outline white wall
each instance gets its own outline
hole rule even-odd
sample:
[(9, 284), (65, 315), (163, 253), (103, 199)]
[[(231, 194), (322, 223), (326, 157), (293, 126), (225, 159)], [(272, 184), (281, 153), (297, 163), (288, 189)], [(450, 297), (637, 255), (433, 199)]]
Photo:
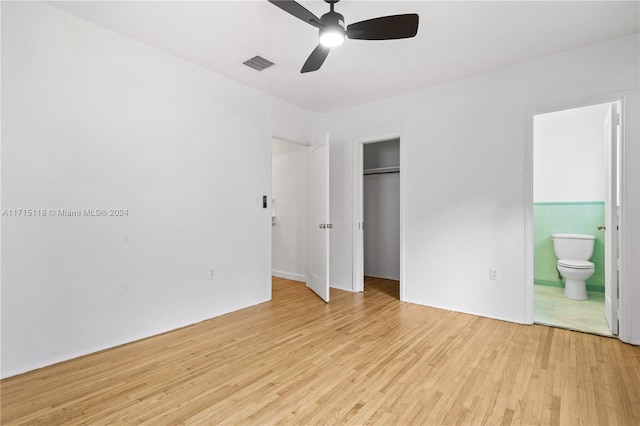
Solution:
[(605, 169), (604, 118), (611, 104), (600, 104), (538, 115), (534, 116), (534, 202), (604, 201), (605, 197), (606, 183)]
[[(270, 194), (271, 135), (275, 133), (304, 141), (316, 139), (319, 120), (315, 115), (52, 8), (35, 2), (2, 2), (2, 209), (128, 209), (126, 217), (2, 217), (2, 377), (8, 376), (190, 324), (267, 300), (271, 297), (270, 212), (255, 203), (264, 194)], [(210, 269), (215, 269), (215, 279), (209, 280)]]
[[(364, 275), (396, 280), (400, 280), (400, 173), (388, 173), (386, 174), (377, 174), (365, 175), (363, 181), (363, 208), (365, 226), (364, 231)], [(365, 153), (368, 146), (365, 144)]]
[(308, 224), (307, 207), (308, 161), (309, 150), (307, 146), (289, 142), (274, 138), (272, 153), (272, 195), (276, 200), (276, 222), (272, 227), (272, 272), (274, 276), (306, 282), (307, 240)]
[[(352, 280), (353, 190), (353, 141), (374, 138), (378, 135), (401, 134), (404, 189), (403, 211), (404, 237), (404, 300), (411, 302), (519, 322), (527, 322), (525, 259), (526, 199), (528, 116), (533, 109), (579, 102), (591, 97), (625, 91), (626, 137), (624, 179), (626, 183), (624, 213), (629, 219), (640, 217), (638, 198), (638, 171), (640, 167), (638, 141), (638, 63), (639, 39), (636, 35), (455, 81), (397, 97), (325, 114), (324, 119), (332, 138), (331, 216), (337, 232), (332, 235), (332, 284), (346, 288)], [(625, 252), (631, 258), (623, 265), (627, 288), (631, 289), (626, 301), (633, 306), (640, 306), (640, 273), (637, 269), (639, 227), (628, 221)], [(627, 337), (640, 343), (639, 315)], [(500, 281), (489, 281), (489, 266), (499, 267), (501, 274)]]

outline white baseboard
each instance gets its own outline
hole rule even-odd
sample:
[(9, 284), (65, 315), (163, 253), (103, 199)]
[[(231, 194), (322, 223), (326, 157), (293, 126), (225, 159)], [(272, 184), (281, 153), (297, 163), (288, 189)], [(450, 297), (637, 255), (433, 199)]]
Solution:
[(298, 274), (275, 270), (272, 270), (272, 276), (296, 281), (305, 282), (306, 282), (306, 275)]

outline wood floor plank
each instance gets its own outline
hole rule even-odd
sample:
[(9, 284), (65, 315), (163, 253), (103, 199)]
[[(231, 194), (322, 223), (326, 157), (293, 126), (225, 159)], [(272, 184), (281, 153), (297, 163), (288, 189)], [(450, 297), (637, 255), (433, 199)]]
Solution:
[(640, 425), (640, 348), (609, 338), (537, 325), (526, 326), (400, 302), (398, 281), (366, 277), (364, 294), (331, 290), (331, 303), (326, 304), (301, 283), (277, 278), (273, 280), (273, 300), (171, 332), (0, 381), (2, 425), (107, 425), (304, 424), (528, 424)]

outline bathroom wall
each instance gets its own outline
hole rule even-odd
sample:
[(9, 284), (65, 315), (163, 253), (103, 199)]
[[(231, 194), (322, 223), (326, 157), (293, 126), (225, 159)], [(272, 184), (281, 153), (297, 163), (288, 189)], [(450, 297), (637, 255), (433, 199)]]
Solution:
[(604, 119), (610, 104), (600, 104), (591, 106), (538, 115), (534, 117), (534, 202), (600, 201), (604, 200), (606, 182), (604, 164), (605, 153), (604, 146)]
[(534, 118), (534, 284), (563, 287), (556, 270), (556, 258), (550, 236), (554, 233), (578, 233), (596, 236), (592, 261), (595, 265), (596, 272), (587, 282), (588, 291), (604, 291), (604, 231), (597, 230), (598, 225), (604, 224), (604, 203), (606, 182), (605, 169), (604, 133), (603, 122), (610, 103), (591, 106), (539, 115)]

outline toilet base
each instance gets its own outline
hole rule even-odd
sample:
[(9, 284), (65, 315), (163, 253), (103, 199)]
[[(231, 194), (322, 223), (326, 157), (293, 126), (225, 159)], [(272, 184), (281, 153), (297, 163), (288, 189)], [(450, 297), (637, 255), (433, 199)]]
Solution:
[(586, 283), (585, 281), (566, 279), (564, 292), (564, 296), (571, 299), (583, 301), (588, 299), (588, 295), (586, 289)]

